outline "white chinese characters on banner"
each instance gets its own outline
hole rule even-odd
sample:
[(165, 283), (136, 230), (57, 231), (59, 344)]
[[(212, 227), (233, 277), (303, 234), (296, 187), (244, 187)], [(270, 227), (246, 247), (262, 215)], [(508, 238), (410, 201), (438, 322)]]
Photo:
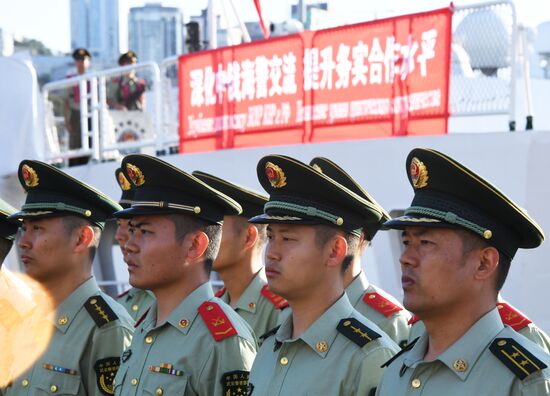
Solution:
[(429, 61), (436, 57), (435, 50), (438, 38), (438, 32), (435, 28), (420, 33), (420, 41), (414, 39), (409, 35), (406, 43), (398, 43), (394, 36), (387, 36), (384, 40), (374, 36), (369, 43), (359, 40), (352, 46), (341, 43), (336, 46), (329, 45), (323, 48), (304, 48), (301, 68), (297, 68), (297, 55), (292, 51), (279, 55), (268, 57), (261, 55), (252, 59), (234, 60), (224, 64), (218, 64), (215, 71), (211, 66), (189, 70), (190, 86), (190, 103), (192, 107), (210, 106), (226, 102), (252, 102), (259, 99), (266, 99), (296, 94), (298, 90), (297, 76), (298, 70), (302, 71), (304, 91), (343, 89), (359, 86), (390, 84), (397, 78), (403, 81), (418, 68), (421, 79), (428, 77)]

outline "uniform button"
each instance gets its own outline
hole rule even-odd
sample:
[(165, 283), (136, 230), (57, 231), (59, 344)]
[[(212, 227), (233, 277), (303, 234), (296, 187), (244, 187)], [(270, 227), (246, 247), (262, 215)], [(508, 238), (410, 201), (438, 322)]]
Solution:
[(280, 364), (284, 366), (288, 364), (288, 358), (286, 357), (282, 357), (280, 360)]
[(162, 396), (164, 392), (163, 393), (163, 389), (159, 387), (159, 389), (158, 387), (155, 391), (155, 395), (158, 396)]
[(145, 342), (148, 344), (151, 344), (153, 342), (153, 338), (152, 336), (148, 336), (145, 338)]
[(421, 385), (421, 381), (418, 379), (416, 378), (412, 380), (411, 385), (415, 389), (420, 387)]
[(132, 306), (132, 310), (134, 311), (138, 311), (139, 307), (137, 304), (135, 304)]
[(30, 382), (26, 379), (23, 379), (21, 382), (21, 386), (24, 387), (28, 387), (29, 383)]
[(130, 382), (132, 386), (133, 385), (134, 386), (138, 384), (138, 380), (136, 378), (132, 378)]
[(55, 385), (51, 385), (50, 390), (52, 393), (56, 393), (58, 389), (59, 388)]

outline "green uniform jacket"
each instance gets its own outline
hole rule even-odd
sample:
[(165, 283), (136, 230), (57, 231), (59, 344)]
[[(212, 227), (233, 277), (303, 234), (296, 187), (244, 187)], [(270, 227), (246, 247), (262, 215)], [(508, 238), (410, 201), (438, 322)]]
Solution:
[[(536, 344), (541, 348), (548, 354), (550, 354), (550, 337), (533, 323), (531, 323), (526, 326), (516, 331), (523, 336)], [(424, 323), (419, 320), (412, 325), (410, 330), (408, 342), (411, 342), (415, 339), (421, 336), (426, 330)]]
[[(157, 307), (156, 302), (138, 326), (130, 348), (122, 357), (121, 367), (115, 380), (115, 395), (186, 395), (223, 396), (235, 384), (242, 384), (244, 391), (247, 387), (248, 374), (256, 353), (256, 343), (251, 328), (234, 311), (214, 295), (210, 283), (205, 283), (196, 289), (177, 306), (164, 323), (156, 326)], [(232, 326), (238, 333), (216, 341), (203, 318), (199, 313), (199, 307), (204, 306), (206, 302), (217, 304), (225, 315), (216, 315), (214, 324), (225, 330)], [(235, 375), (238, 379), (230, 380)]]
[[(380, 396), (421, 395), (427, 396), (432, 395), (443, 396), (486, 395), (533, 396), (550, 394), (550, 370), (536, 368), (550, 365), (550, 357), (534, 344), (518, 334), (512, 329), (503, 325), (496, 308), (485, 315), (477, 322), (455, 343), (435, 360), (428, 362), (423, 360), (428, 344), (428, 336), (425, 332), (410, 350), (404, 352), (389, 365), (375, 394)], [(526, 357), (522, 347), (534, 356)], [(495, 347), (505, 349), (492, 352)]]
[(122, 353), (130, 344), (133, 330), (132, 321), (126, 311), (110, 297), (100, 290), (93, 276), (81, 285), (64, 301), (58, 307), (53, 318), (55, 330), (47, 350), (36, 363), (20, 376), (12, 381), (12, 385), (5, 389), (4, 396), (20, 396), (25, 395), (34, 396), (50, 394), (91, 396), (113, 394), (112, 382)]
[[(370, 283), (363, 271), (346, 287), (346, 292), (351, 303), (357, 311), (377, 325), (381, 329), (395, 342), (399, 345), (405, 345), (409, 337), (410, 326), (407, 324), (411, 316), (409, 312), (403, 308), (401, 304), (394, 298)], [(381, 310), (377, 310), (366, 303), (364, 299), (367, 293), (376, 293), (384, 299), (387, 299), (389, 303), (400, 307), (401, 310), (386, 316)]]
[[(254, 363), (250, 377), (250, 384), (253, 388), (252, 395), (288, 396), (321, 395), (368, 395), (377, 385), (381, 377), (383, 370), (380, 366), (398, 351), (399, 347), (373, 323), (354, 310), (346, 294), (344, 295), (336, 302), (298, 338), (291, 340), (292, 328), (292, 316), (285, 319), (276, 333), (265, 340)], [(361, 346), (337, 329), (340, 323), (346, 323), (348, 335), (352, 337), (355, 329), (355, 336), (363, 341), (370, 335), (373, 340)], [(356, 318), (363, 325), (357, 326), (349, 326), (349, 318)], [(375, 339), (372, 332), (376, 332), (381, 336)]]
[(153, 304), (155, 300), (153, 293), (147, 290), (140, 289), (132, 287), (128, 290), (117, 297), (116, 301), (126, 309), (132, 318), (136, 321), (140, 319), (144, 314)]
[[(255, 276), (239, 299), (234, 307), (235, 311), (249, 324), (257, 337), (261, 336), (279, 324), (279, 315), (281, 310), (276, 307), (275, 303), (262, 294), (262, 289), (267, 283), (264, 269), (261, 269)], [(230, 297), (226, 290), (218, 297), (228, 304)]]

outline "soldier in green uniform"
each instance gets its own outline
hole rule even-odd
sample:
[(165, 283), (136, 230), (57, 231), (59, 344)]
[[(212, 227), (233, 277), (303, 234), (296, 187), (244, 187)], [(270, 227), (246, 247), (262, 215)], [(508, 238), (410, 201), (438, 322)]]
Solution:
[[(49, 165), (38, 161), (25, 160), (20, 163), (18, 174), (20, 182), (27, 193), (26, 199), (21, 211), (9, 217), (22, 220), (22, 233), (18, 243), (23, 264), (28, 275), (40, 283), (52, 300), (56, 310), (44, 318), (52, 322), (55, 329), (46, 351), (24, 372), (12, 380), (3, 393), (8, 396), (15, 395), (66, 394), (75, 395), (106, 395), (113, 394), (112, 382), (119, 365), (120, 355), (130, 345), (133, 329), (132, 320), (122, 307), (100, 290), (92, 273), (92, 262), (104, 223), (113, 213), (121, 208), (117, 203), (98, 191)], [(27, 356), (19, 356), (19, 360), (25, 360)]]
[(359, 248), (353, 256), (352, 262), (346, 271), (344, 277), (344, 283), (348, 297), (354, 308), (377, 325), (399, 345), (403, 346), (407, 344), (410, 327), (408, 323), (411, 316), (395, 298), (376, 286), (370, 283), (366, 275), (362, 270), (361, 259), (365, 250), (381, 227), (384, 222), (391, 219), (390, 215), (346, 172), (339, 166), (327, 158), (321, 157), (315, 157), (310, 163), (314, 168), (342, 185), (379, 208), (382, 215), (380, 222), (366, 224), (362, 232)]
[[(154, 295), (149, 291), (133, 287), (118, 295), (116, 301), (123, 306), (124, 306), (130, 315), (135, 321), (139, 320), (154, 302)], [(131, 183), (127, 179), (122, 171), (119, 167), (115, 172), (115, 177), (122, 191), (122, 195), (118, 203), (125, 209), (130, 207), (133, 201), (134, 191), (131, 187)], [(119, 245), (125, 262), (127, 258), (127, 252), (125, 245), (129, 238), (129, 220), (120, 218), (117, 221), (117, 229), (115, 234), (115, 238)]]
[(256, 352), (256, 342), (252, 330), (240, 316), (214, 295), (208, 280), (213, 260), (218, 252), (221, 236), (221, 224), (225, 215), (237, 215), (242, 211), (238, 203), (189, 174), (161, 160), (150, 156), (137, 154), (126, 156), (122, 162), (122, 168), (136, 189), (132, 206), (120, 212), (115, 216), (130, 219), (130, 238), (126, 244), (130, 285), (153, 291), (156, 301), (148, 312), (136, 325), (136, 334), (129, 350), (123, 354), (121, 368), (116, 377), (115, 395), (233, 395), (248, 391), (248, 377)]
[(281, 325), (264, 336), (264, 341), (252, 368), (250, 383), (254, 395), (362, 395), (373, 394), (382, 374), (381, 364), (399, 350), (398, 346), (377, 326), (354, 309), (344, 290), (344, 273), (350, 261), (348, 256), (357, 249), (363, 226), (368, 223), (380, 221), (382, 214), (378, 207), (365, 200), (308, 165), (286, 156), (272, 155), (261, 159), (257, 166), (258, 178), (271, 197), (264, 207), (265, 213), (248, 220), (253, 223), (267, 224), (268, 242), (266, 249), (266, 273), (270, 289), (288, 300), (292, 313), (282, 321)]
[(389, 365), (377, 390), (377, 395), (550, 395), (550, 357), (540, 348), (503, 323), (496, 307), (498, 293), (505, 281), (512, 259), (519, 248), (535, 248), (544, 241), (544, 232), (526, 212), (488, 182), (450, 157), (432, 149), (413, 149), (405, 161), (408, 177), (415, 194), (412, 203), (403, 216), (389, 221), (383, 226), (401, 231), (404, 250), (400, 258), (405, 307), (418, 316), (428, 329), (419, 338), (408, 345)]
[(289, 305), (284, 299), (269, 290), (262, 261), (262, 255), (266, 240), (266, 226), (262, 224), (250, 224), (248, 219), (262, 213), (264, 204), (268, 201), (267, 197), (251, 190), (203, 172), (195, 171), (193, 175), (212, 187), (237, 201), (244, 211), (239, 215), (225, 216), (222, 231), (222, 238), (219, 252), (213, 264), (213, 270), (217, 271), (224, 282), (224, 288), (220, 289), (215, 295), (235, 309), (238, 314), (246, 320), (258, 337), (270, 330), (278, 324), (280, 310), (285, 308)]

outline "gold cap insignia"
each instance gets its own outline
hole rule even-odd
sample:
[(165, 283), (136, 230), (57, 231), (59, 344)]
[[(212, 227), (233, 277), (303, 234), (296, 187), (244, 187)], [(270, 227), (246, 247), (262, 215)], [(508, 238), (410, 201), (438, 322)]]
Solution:
[(39, 178), (35, 170), (31, 167), (26, 164), (24, 165), (23, 165), (21, 173), (25, 183), (27, 187), (34, 187), (38, 186), (39, 182)]
[(83, 49), (79, 49), (78, 54), (81, 55), (85, 55), (86, 53), (87, 52)]
[(126, 178), (122, 172), (119, 172), (118, 175), (118, 181), (120, 186), (123, 191), (127, 191), (131, 189), (131, 187), (130, 183)]
[(416, 188), (422, 188), (427, 186), (429, 177), (428, 176), (428, 171), (425, 165), (418, 158), (414, 157), (411, 162), (410, 167), (410, 173), (413, 185)]
[(280, 188), (286, 186), (286, 178), (284, 173), (282, 169), (278, 166), (268, 161), (265, 166), (265, 172), (268, 179), (272, 187), (276, 188)]
[(322, 168), (317, 164), (315, 163), (311, 165), (314, 169), (320, 173), (324, 173), (323, 172)]
[(140, 186), (144, 184), (145, 180), (144, 176), (141, 170), (136, 166), (132, 164), (128, 163), (127, 166), (127, 173), (130, 178), (135, 185), (139, 187)]

